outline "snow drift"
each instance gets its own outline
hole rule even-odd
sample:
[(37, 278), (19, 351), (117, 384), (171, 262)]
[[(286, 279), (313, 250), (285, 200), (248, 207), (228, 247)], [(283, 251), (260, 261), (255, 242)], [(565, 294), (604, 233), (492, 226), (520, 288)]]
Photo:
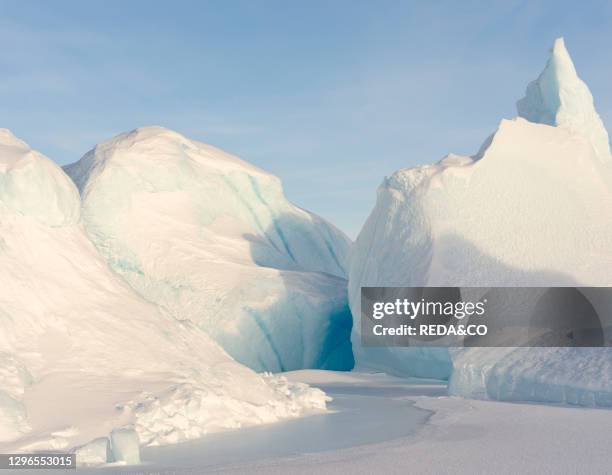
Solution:
[(136, 461), (137, 444), (165, 444), (198, 437), (209, 432), (274, 421), (324, 409), (326, 398), (322, 391), (287, 382), (284, 378), (258, 374), (234, 361), (207, 335), (188, 321), (181, 322), (136, 294), (123, 280), (110, 270), (84, 232), (79, 220), (80, 199), (76, 187), (60, 168), (5, 130), (0, 130), (0, 322), (0, 451), (4, 453), (39, 450), (65, 450), (79, 446), (80, 461), (105, 462), (114, 454), (115, 460)]
[[(474, 157), (450, 155), (434, 165), (402, 170), (385, 179), (379, 189), (377, 203), (357, 240), (352, 253), (349, 280), (349, 295), (354, 317), (353, 344), (357, 365), (367, 365), (405, 374), (434, 377), (450, 377), (451, 394), (511, 400), (534, 400), (610, 406), (612, 391), (612, 350), (567, 348), (529, 349), (464, 349), (453, 352), (453, 359), (445, 348), (361, 348), (359, 342), (360, 286), (612, 286), (612, 167), (607, 134), (594, 107), (590, 91), (578, 77), (562, 39), (556, 41), (547, 65), (540, 77), (528, 86), (526, 96), (518, 102), (519, 118), (504, 121)], [(608, 315), (612, 315), (612, 307), (606, 302)]]
[(179, 320), (191, 322), (207, 332), (236, 359), (256, 370), (277, 371), (306, 368), (349, 369), (353, 366), (350, 338), (351, 318), (346, 292), (345, 270), (349, 241), (341, 232), (320, 218), (294, 206), (285, 198), (279, 179), (223, 151), (160, 127), (145, 127), (116, 137), (97, 146), (80, 160), (65, 168), (81, 191), (83, 220), (88, 235), (113, 269), (146, 299), (159, 305)]

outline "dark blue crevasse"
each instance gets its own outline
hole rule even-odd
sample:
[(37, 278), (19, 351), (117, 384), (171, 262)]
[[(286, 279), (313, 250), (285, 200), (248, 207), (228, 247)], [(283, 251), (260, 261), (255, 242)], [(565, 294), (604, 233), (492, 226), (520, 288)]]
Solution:
[(328, 330), (325, 338), (317, 367), (321, 369), (344, 371), (349, 371), (353, 369), (355, 362), (353, 354), (351, 340), (350, 340), (353, 322), (352, 315), (348, 303), (339, 311), (330, 315), (329, 319)]

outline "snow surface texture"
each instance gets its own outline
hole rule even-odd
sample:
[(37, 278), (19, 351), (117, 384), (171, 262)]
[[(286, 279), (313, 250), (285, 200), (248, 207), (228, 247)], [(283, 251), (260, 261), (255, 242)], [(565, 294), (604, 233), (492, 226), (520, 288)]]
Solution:
[[(326, 397), (321, 391), (271, 375), (260, 375), (232, 360), (216, 342), (188, 321), (182, 322), (142, 298), (111, 270), (88, 239), (79, 222), (79, 196), (76, 187), (58, 166), (4, 130), (0, 132), (0, 302), (0, 453), (40, 450), (66, 450), (77, 447), (85, 462), (97, 462), (106, 457), (107, 448), (127, 460), (136, 461), (135, 437), (144, 445), (165, 444), (198, 437), (210, 432), (275, 421), (325, 409)], [(106, 441), (117, 428), (126, 431), (114, 433), (114, 442), (108, 445)]]
[(526, 119), (504, 120), (475, 157), (450, 155), (435, 165), (401, 170), (384, 180), (378, 191), (377, 203), (353, 247), (349, 278), (349, 295), (355, 321), (352, 337), (357, 366), (373, 366), (390, 372), (433, 377), (450, 377), (450, 393), (481, 398), (562, 402), (589, 405), (612, 405), (612, 350), (564, 348), (530, 349), (497, 348), (457, 350), (452, 357), (445, 348), (364, 348), (360, 346), (360, 286), (612, 286), (612, 191), (612, 164), (605, 130), (594, 108), (591, 94), (577, 75), (562, 40), (557, 40), (548, 64), (539, 79), (528, 87), (526, 98), (519, 101), (518, 110)]
[(237, 360), (259, 371), (280, 371), (305, 368), (352, 369), (353, 363), (350, 341), (351, 316), (347, 301), (345, 271), (349, 241), (341, 232), (318, 217), (294, 206), (285, 198), (278, 178), (220, 150), (160, 127), (145, 127), (116, 137), (98, 146), (66, 170), (81, 190), (83, 219), (87, 233), (113, 269), (146, 299), (161, 306), (177, 319), (192, 322), (207, 332)]

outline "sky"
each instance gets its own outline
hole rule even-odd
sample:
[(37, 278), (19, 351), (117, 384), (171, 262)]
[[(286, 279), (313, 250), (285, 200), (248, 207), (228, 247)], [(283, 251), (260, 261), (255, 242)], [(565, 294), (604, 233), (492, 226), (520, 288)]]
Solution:
[(354, 239), (375, 203), (377, 185), (397, 169), (435, 162), (448, 153), (473, 154), (503, 118), (515, 117), (515, 102), (543, 68), (555, 37), (563, 36), (580, 75), (592, 89), (598, 111), (607, 125), (612, 123), (612, 2), (602, 1), (457, 1), (317, 0), (115, 1), (111, 0), (65, 1), (0, 0), (0, 127), (5, 127), (61, 165), (76, 161), (94, 145), (122, 132), (146, 125), (161, 125), (221, 148), (275, 174), (283, 180), (285, 193), (296, 204), (328, 219)]

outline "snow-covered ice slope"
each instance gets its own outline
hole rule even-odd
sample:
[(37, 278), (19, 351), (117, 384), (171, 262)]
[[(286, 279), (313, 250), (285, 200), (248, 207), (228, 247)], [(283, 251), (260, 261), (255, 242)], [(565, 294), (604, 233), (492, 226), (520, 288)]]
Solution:
[(317, 216), (296, 207), (285, 198), (278, 178), (218, 149), (160, 127), (145, 127), (116, 137), (97, 146), (80, 160), (65, 169), (81, 190), (83, 219), (87, 233), (114, 270), (145, 298), (160, 305), (177, 319), (190, 321), (206, 331), (237, 360), (257, 370), (279, 371), (302, 368), (351, 369), (353, 362), (350, 341), (351, 318), (346, 295), (346, 261), (350, 242), (341, 232)]
[[(77, 188), (57, 165), (2, 128), (0, 132), (0, 322), (0, 453), (30, 450), (69, 449), (101, 437), (108, 438), (113, 429), (123, 429), (133, 447), (134, 429), (141, 445), (164, 444), (197, 437), (209, 432), (274, 421), (325, 408), (325, 395), (319, 390), (287, 382), (284, 378), (258, 374), (234, 361), (216, 342), (189, 322), (181, 322), (142, 298), (108, 267), (84, 232), (79, 220), (80, 200)], [(102, 439), (80, 452), (99, 461), (105, 457), (107, 443)], [(119, 454), (116, 440), (111, 449)], [(132, 446), (129, 457), (136, 457)]]
[[(526, 98), (519, 101), (519, 112), (524, 118), (503, 121), (474, 158), (450, 155), (435, 165), (401, 170), (384, 180), (378, 191), (377, 203), (353, 247), (349, 279), (349, 295), (355, 321), (353, 343), (357, 364), (374, 366), (396, 372), (435, 377), (451, 373), (451, 359), (447, 350), (410, 348), (365, 349), (359, 346), (359, 286), (612, 286), (612, 160), (610, 156), (607, 135), (595, 110), (590, 92), (578, 77), (562, 40), (557, 40), (545, 70), (537, 81), (529, 85)], [(612, 387), (612, 349), (492, 349), (467, 349), (455, 353), (450, 388), (453, 394), (515, 400), (565, 401), (586, 404), (609, 404)]]

